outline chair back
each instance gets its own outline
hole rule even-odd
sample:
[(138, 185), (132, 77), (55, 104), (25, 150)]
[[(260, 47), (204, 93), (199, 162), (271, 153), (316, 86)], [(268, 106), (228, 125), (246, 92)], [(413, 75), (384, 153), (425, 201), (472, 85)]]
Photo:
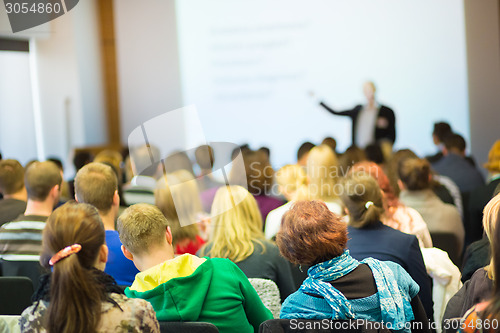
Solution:
[(259, 333), (302, 333), (325, 332), (370, 333), (391, 333), (389, 329), (383, 327), (382, 323), (374, 322), (363, 320), (335, 320), (335, 321), (326, 319), (320, 320), (292, 319), (272, 319), (262, 323), (259, 328)]
[(160, 332), (163, 333), (172, 332), (195, 333), (218, 333), (219, 331), (217, 327), (211, 323), (205, 322), (179, 322), (159, 321), (160, 327)]
[(260, 298), (263, 304), (270, 310), (273, 315), (273, 318), (278, 319), (281, 309), (281, 303), (280, 292), (277, 285), (274, 281), (268, 279), (254, 278), (249, 278), (249, 281), (252, 285), (256, 291)]
[(38, 288), (40, 276), (48, 272), (48, 270), (42, 267), (38, 261), (17, 261), (5, 260), (1, 259), (0, 262), (2, 276), (22, 276), (30, 278), (36, 291), (37, 287)]
[(4, 277), (0, 277), (0, 315), (21, 315), (24, 309), (32, 305), (31, 298), (34, 292), (33, 282), (27, 277)]
[(460, 242), (456, 235), (452, 233), (442, 232), (432, 232), (431, 235), (433, 246), (447, 252), (450, 258), (454, 264), (458, 267), (462, 267), (461, 262), (462, 264), (462, 253), (459, 249), (460, 245)]

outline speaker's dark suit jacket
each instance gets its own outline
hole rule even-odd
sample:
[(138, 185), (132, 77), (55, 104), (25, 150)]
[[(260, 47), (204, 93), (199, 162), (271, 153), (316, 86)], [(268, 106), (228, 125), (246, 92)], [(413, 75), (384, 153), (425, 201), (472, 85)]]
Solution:
[[(395, 115), (393, 110), (386, 106), (381, 105), (376, 120), (375, 125), (376, 127), (374, 133), (376, 143), (377, 142), (384, 139), (388, 140), (393, 143), (394, 143), (396, 139), (395, 120)], [(358, 116), (360, 112), (363, 108), (363, 105), (358, 105), (351, 110), (341, 111), (335, 111), (324, 103), (322, 102), (319, 104), (332, 114), (343, 116), (349, 116), (352, 120), (352, 144), (356, 146), (356, 133)]]

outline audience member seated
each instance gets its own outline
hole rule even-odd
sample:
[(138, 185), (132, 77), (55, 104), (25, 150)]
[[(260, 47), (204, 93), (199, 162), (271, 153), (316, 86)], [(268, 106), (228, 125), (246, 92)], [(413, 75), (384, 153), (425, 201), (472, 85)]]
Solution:
[(23, 311), (20, 321), (21, 332), (121, 332), (125, 331), (138, 332), (159, 332), (159, 325), (151, 304), (143, 300), (127, 298), (112, 277), (103, 272), (107, 260), (108, 250), (105, 244), (105, 232), (97, 210), (90, 205), (70, 202), (55, 210), (49, 218), (43, 233), (43, 249), (41, 260), (42, 265), (52, 268), (52, 273), (43, 277), (40, 287), (33, 297), (35, 303)]
[[(430, 188), (443, 202), (454, 205), (459, 211), (461, 216), (463, 216), (462, 199), (460, 191), (450, 178), (441, 175), (433, 174)], [(418, 158), (418, 156), (412, 151), (408, 149), (403, 149), (394, 153), (389, 163), (388, 162), (387, 173), (388, 177), (396, 195), (399, 197), (401, 189), (400, 190), (398, 169), (401, 161), (408, 158)]]
[(56, 208), (60, 206), (69, 200), (73, 200), (74, 197), (70, 197), (69, 188), (69, 184), (65, 181), (64, 176), (64, 166), (60, 158), (56, 157), (50, 157), (45, 160), (52, 162), (57, 165), (61, 173), (62, 180), (60, 193), (61, 193), (59, 202), (56, 206)]
[(42, 232), (45, 226), (45, 222), (59, 200), (60, 194), (60, 187), (62, 180), (61, 174), (59, 168), (52, 162), (47, 161), (45, 162), (35, 162), (30, 165), (25, 172), (25, 182), (28, 198), (26, 209), (24, 213), (11, 222), (6, 223), (0, 227), (0, 259), (11, 261), (38, 261), (42, 247)]
[(443, 152), (444, 148), (444, 141), (447, 136), (453, 133), (451, 126), (446, 122), (435, 122), (434, 125), (432, 135), (434, 145), (436, 145), (438, 149), (437, 153), (433, 155), (424, 157), (429, 161), (429, 163), (433, 164), (437, 162), (444, 156)]
[(3, 199), (0, 200), (0, 226), (7, 222), (12, 221), (25, 211), (26, 207), (27, 194), (24, 182), (24, 169), (18, 161), (10, 159), (0, 161), (0, 191), (3, 195)]
[(313, 143), (307, 141), (303, 143), (302, 143), (297, 152), (297, 165), (304, 167), (306, 166), (309, 153), (315, 146)]
[(385, 162), (384, 154), (379, 143), (373, 143), (368, 145), (367, 145), (365, 149), (364, 149), (367, 160), (375, 163), (379, 165), (383, 165)]
[(257, 203), (262, 216), (262, 220), (265, 221), (269, 212), (285, 204), (280, 199), (270, 196), (271, 189), (274, 179), (274, 171), (271, 166), (266, 154), (261, 151), (254, 151), (248, 150), (243, 152), (243, 157), (245, 172), (245, 176), (235, 168), (232, 169), (230, 175), (230, 185), (238, 185), (249, 188), (247, 189), (254, 197)]
[(469, 198), (469, 223), (466, 227), (466, 232), (470, 241), (480, 240), (483, 234), (482, 223), (481, 224), (483, 210), (485, 206), (492, 197), (496, 187), (500, 185), (500, 140), (497, 140), (490, 150), (488, 157), (488, 162), (483, 165), (488, 171), (488, 183), (471, 192)]
[(140, 271), (131, 287), (125, 289), (126, 296), (145, 299), (152, 304), (158, 319), (162, 321), (196, 321), (209, 322), (217, 326), (219, 332), (257, 332), (261, 323), (273, 318), (271, 313), (262, 303), (258, 295), (242, 271), (228, 259), (214, 258), (201, 258), (188, 254), (175, 257), (172, 245), (172, 234), (167, 220), (157, 207), (146, 204), (136, 204), (126, 209), (118, 219), (117, 226), (123, 246), (123, 251), (127, 258), (133, 261)]
[(210, 241), (200, 250), (200, 255), (215, 258), (227, 258), (234, 262), (245, 274), (249, 278), (260, 278), (274, 281), (280, 291), (282, 301), (296, 290), (289, 263), (281, 256), (276, 245), (266, 240), (262, 231), (262, 219), (256, 202), (252, 195), (242, 187), (238, 186), (221, 187), (217, 192), (212, 208), (211, 235)]
[(335, 139), (331, 137), (325, 137), (321, 143), (322, 145), (326, 145), (330, 147), (335, 154), (337, 154), (336, 147), (337, 147), (337, 143)]
[(484, 181), (482, 176), (477, 168), (471, 165), (465, 158), (466, 143), (462, 136), (455, 134), (450, 134), (444, 139), (445, 147), (443, 151), (444, 156), (438, 161), (432, 164), (432, 168), (437, 172), (452, 179), (453, 181), (459, 188), (462, 193), (469, 192), (484, 184)]
[(288, 203), (277, 208), (268, 213), (265, 223), (265, 235), (266, 239), (273, 239), (280, 228), (282, 216), (291, 206), (294, 200), (298, 189), (307, 185), (307, 177), (304, 168), (296, 164), (292, 165), (286, 165), (277, 171), (275, 177), (279, 192), (285, 197)]
[[(448, 303), (443, 320), (454, 318), (461, 317), (473, 306), (481, 302), (488, 300), (491, 294), (494, 279), (496, 279), (494, 258), (491, 258), (488, 265), (477, 269), (469, 280), (465, 282), (461, 289), (452, 297)], [(500, 195), (497, 195), (487, 204), (484, 210), (483, 223), (486, 234), (492, 248), (494, 248), (496, 238), (499, 230), (498, 225), (500, 221)]]
[(340, 191), (338, 181), (341, 176), (337, 159), (335, 154), (327, 145), (320, 145), (313, 148), (309, 154), (306, 171), (308, 181), (306, 186), (298, 187), (295, 197), (296, 200), (319, 200), (324, 201), (329, 209), (334, 213), (340, 215), (342, 212), (341, 202), (338, 196)]
[(205, 243), (206, 238), (200, 235), (200, 231), (203, 231), (206, 237), (206, 225), (202, 221), (206, 220), (206, 214), (202, 211), (197, 182), (188, 170), (179, 170), (159, 179), (155, 192), (155, 201), (156, 205), (162, 212), (169, 222), (172, 231), (175, 254), (179, 255), (187, 253), (194, 255)]
[[(93, 157), (90, 152), (86, 151), (82, 151), (75, 154), (73, 158), (73, 164), (75, 169), (75, 173), (85, 165), (91, 162), (92, 162)], [(72, 179), (68, 181), (68, 187), (69, 195), (70, 199), (75, 197), (74, 183), (74, 179)]]
[(160, 153), (157, 147), (149, 145), (146, 145), (135, 148), (131, 148), (130, 153), (130, 159), (134, 177), (131, 179), (130, 184), (124, 185), (124, 197), (127, 204), (131, 205), (137, 203), (145, 203), (154, 204), (154, 191), (156, 187), (156, 181), (155, 177), (159, 168)]
[(353, 258), (360, 260), (370, 257), (380, 260), (395, 262), (405, 269), (420, 287), (419, 296), (429, 318), (433, 318), (431, 282), (426, 270), (419, 244), (416, 236), (404, 233), (384, 225), (380, 220), (384, 212), (382, 193), (375, 179), (365, 172), (350, 174), (344, 181), (344, 188), (341, 198), (348, 212), (349, 218), (348, 230), (349, 240), (347, 246)]
[(200, 169), (200, 174), (197, 178), (198, 184), (201, 191), (207, 190), (213, 188), (217, 188), (223, 185), (223, 184), (215, 180), (212, 174), (215, 158), (214, 152), (211, 146), (207, 145), (203, 145), (198, 147), (195, 151), (195, 155), (196, 161)]
[(457, 252), (462, 252), (464, 241), (464, 229), (460, 214), (454, 205), (443, 203), (434, 193), (430, 188), (430, 180), (431, 178), (430, 167), (427, 161), (422, 159), (409, 158), (400, 162), (399, 169), (400, 186), (402, 190), (400, 194), (400, 200), (406, 205), (413, 208), (419, 212), (427, 224), (431, 236), (434, 232), (449, 233), (455, 235), (458, 243)]
[(364, 161), (367, 159), (364, 151), (356, 146), (351, 146), (339, 157), (339, 172), (340, 170), (339, 177), (347, 175), (354, 164)]
[(81, 168), (77, 173), (75, 179), (75, 197), (78, 202), (90, 204), (97, 208), (105, 230), (105, 239), (109, 252), (107, 263), (104, 271), (115, 279), (119, 285), (131, 286), (135, 276), (139, 272), (132, 262), (125, 258), (121, 250), (121, 244), (118, 233), (115, 229), (115, 222), (118, 215), (120, 200), (118, 193), (117, 176), (110, 166), (100, 163), (92, 162)]
[(420, 247), (428, 248), (432, 248), (432, 240), (427, 225), (420, 214), (415, 210), (402, 204), (396, 196), (391, 186), (388, 178), (381, 167), (372, 162), (360, 162), (353, 166), (350, 173), (364, 172), (370, 175), (377, 181), (380, 188), (383, 192), (382, 198), (384, 211), (380, 218), (381, 222), (390, 227), (405, 233), (415, 235), (419, 241)]
[(284, 319), (361, 319), (381, 322), (390, 325), (398, 331), (410, 332), (404, 327), (414, 319), (423, 323), (428, 322), (417, 294), (419, 287), (400, 266), (392, 262), (383, 262), (370, 258), (359, 262), (350, 255), (346, 247), (348, 237), (346, 225), (338, 216), (331, 212), (323, 202), (315, 200), (313, 201), (298, 201), (284, 214), (282, 226), (276, 237), (276, 241), (282, 255), (292, 262), (301, 265), (310, 265), (307, 278), (298, 291), (289, 296), (283, 304), (280, 317)]
[(127, 207), (128, 205), (125, 200), (123, 192), (123, 178), (124, 180), (122, 169), (123, 157), (118, 151), (114, 150), (107, 149), (98, 153), (94, 159), (94, 162), (98, 163), (102, 163), (107, 165), (111, 167), (115, 173), (117, 177), (118, 183), (118, 193), (120, 200), (120, 207)]
[[(498, 332), (498, 326), (500, 319), (500, 286), (496, 280), (500, 274), (500, 229), (498, 225), (500, 217), (500, 196), (498, 195), (490, 201), (485, 208), (485, 215), (483, 221), (484, 228), (491, 242), (492, 254), (492, 259), (489, 267), (484, 270), (478, 270), (471, 279), (469, 287), (472, 291), (467, 293), (464, 304), (473, 297), (474, 302), (482, 302), (473, 306), (464, 316), (464, 332), (484, 332), (483, 328), (488, 332)], [(478, 279), (485, 281), (482, 283), (474, 281), (478, 273), (479, 275)], [(492, 279), (495, 281), (492, 284), (485, 282)], [(472, 284), (476, 282), (476, 286)], [(490, 292), (487, 292), (489, 287)]]

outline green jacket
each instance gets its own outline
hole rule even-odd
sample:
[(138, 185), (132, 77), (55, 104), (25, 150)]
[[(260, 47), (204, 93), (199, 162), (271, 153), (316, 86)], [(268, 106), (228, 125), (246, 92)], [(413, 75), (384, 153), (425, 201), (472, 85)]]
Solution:
[[(137, 274), (133, 287), (125, 289), (125, 293), (128, 297), (145, 299), (151, 303), (159, 321), (195, 321), (210, 322), (217, 326), (220, 332), (258, 332), (259, 326), (265, 320), (272, 319), (272, 314), (263, 304), (258, 295), (242, 271), (233, 263), (227, 259), (214, 258), (201, 260), (195, 256), (184, 255)], [(161, 271), (171, 276), (173, 271), (179, 272), (178, 277), (169, 278), (165, 283)], [(153, 287), (147, 291), (145, 286)], [(190, 269), (195, 271), (188, 275)], [(140, 285), (141, 288), (133, 288)]]

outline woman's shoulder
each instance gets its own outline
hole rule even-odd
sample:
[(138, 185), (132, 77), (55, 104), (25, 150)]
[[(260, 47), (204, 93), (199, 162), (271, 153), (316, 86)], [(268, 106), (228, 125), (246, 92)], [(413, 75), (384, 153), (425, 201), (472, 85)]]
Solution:
[(123, 294), (111, 293), (108, 296), (116, 303), (108, 302), (103, 303), (103, 308), (101, 320), (98, 331), (118, 331), (137, 332), (142, 331), (159, 332), (159, 325), (156, 318), (156, 314), (152, 306), (148, 301), (137, 298), (129, 298)]

